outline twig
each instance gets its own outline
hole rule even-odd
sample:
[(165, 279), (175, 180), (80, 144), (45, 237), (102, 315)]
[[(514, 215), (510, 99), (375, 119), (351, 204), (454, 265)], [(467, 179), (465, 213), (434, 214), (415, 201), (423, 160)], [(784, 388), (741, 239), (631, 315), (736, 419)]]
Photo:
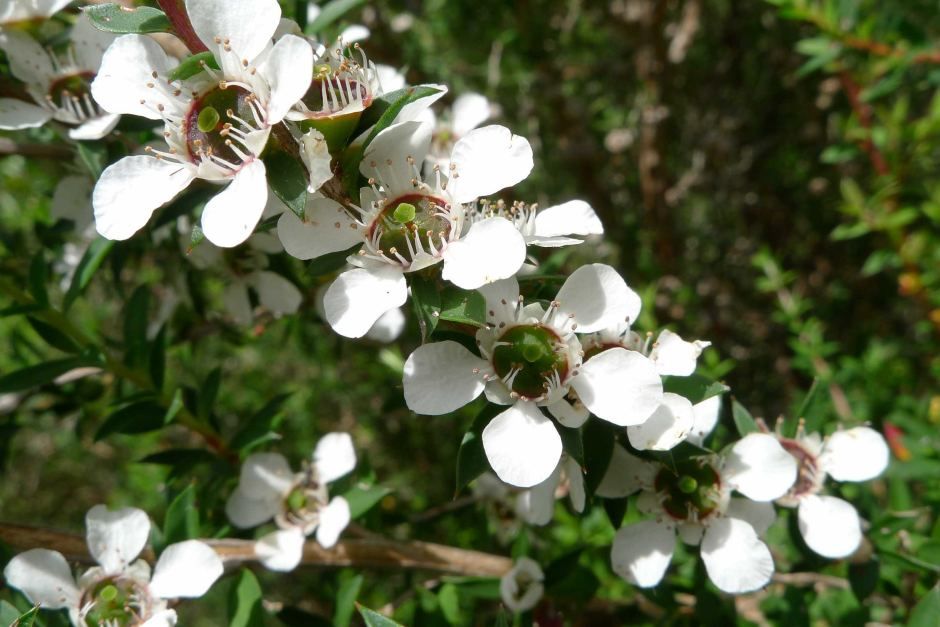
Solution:
[(849, 589), (850, 585), (848, 580), (843, 578), (819, 573), (809, 572), (799, 572), (795, 573), (775, 573), (772, 578), (775, 583), (797, 586), (818, 586), (830, 588), (845, 589)]
[(191, 23), (184, 4), (183, 0), (157, 0), (160, 7), (166, 14), (172, 25), (175, 33), (186, 45), (193, 54), (203, 52), (208, 50), (206, 46), (196, 34)]
[(839, 74), (840, 83), (849, 101), (850, 106), (858, 118), (861, 125), (868, 132), (868, 137), (861, 141), (861, 146), (868, 156), (876, 172), (881, 176), (889, 174), (890, 170), (884, 157), (871, 138), (871, 132), (873, 124), (872, 108), (860, 98), (860, 87), (854, 80), (847, 70), (841, 70)]
[(71, 157), (72, 153), (67, 147), (58, 145), (42, 144), (20, 144), (8, 138), (4, 138), (0, 137), (0, 155), (18, 155), (30, 157), (58, 159), (62, 159)]
[[(304, 545), (302, 564), (323, 567), (349, 567), (408, 570), (424, 570), (461, 576), (500, 577), (512, 567), (512, 561), (507, 557), (438, 544), (415, 541), (395, 541), (384, 539), (354, 539), (339, 542), (328, 551), (312, 540)], [(44, 548), (60, 552), (68, 559), (85, 563), (92, 562), (84, 538), (76, 534), (51, 530), (32, 526), (0, 523), (0, 540), (17, 550)], [(225, 562), (234, 564), (257, 561), (253, 541), (234, 539), (208, 539), (204, 541), (215, 550)], [(154, 553), (148, 548), (140, 556), (151, 563), (154, 559)]]

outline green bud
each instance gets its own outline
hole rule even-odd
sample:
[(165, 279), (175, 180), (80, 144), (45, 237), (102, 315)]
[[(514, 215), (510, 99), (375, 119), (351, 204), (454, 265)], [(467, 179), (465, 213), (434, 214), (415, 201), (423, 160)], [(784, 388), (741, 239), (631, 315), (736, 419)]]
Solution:
[(214, 130), (220, 121), (220, 116), (218, 112), (214, 107), (208, 106), (203, 109), (200, 112), (197, 119), (197, 126), (201, 132), (208, 133)]
[(405, 224), (414, 220), (416, 213), (416, 208), (413, 204), (407, 203), (400, 203), (393, 212), (392, 216), (395, 221), (401, 224)]
[(678, 485), (680, 491), (686, 494), (690, 494), (694, 492), (698, 489), (698, 482), (692, 477), (686, 475), (680, 478)]

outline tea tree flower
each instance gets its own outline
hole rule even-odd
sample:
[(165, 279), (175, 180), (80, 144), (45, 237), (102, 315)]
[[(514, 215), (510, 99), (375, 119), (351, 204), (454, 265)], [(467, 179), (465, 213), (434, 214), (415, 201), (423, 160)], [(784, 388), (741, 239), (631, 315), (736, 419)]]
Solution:
[(475, 334), (479, 356), (454, 341), (430, 343), (417, 348), (409, 357), (404, 367), (404, 390), (407, 407), (420, 414), (437, 415), (456, 410), (484, 392), (492, 403), (512, 406), (494, 418), (483, 431), (482, 442), (490, 464), (501, 480), (518, 487), (530, 487), (545, 481), (556, 468), (562, 451), (561, 438), (551, 421), (539, 409), (544, 406), (565, 426), (580, 426), (583, 417), (573, 415), (565, 396), (574, 390), (588, 412), (620, 426), (642, 424), (663, 401), (662, 382), (651, 362), (641, 354), (616, 347), (585, 360), (576, 332), (595, 332), (638, 313), (639, 298), (610, 266), (595, 264), (580, 267), (567, 279), (553, 301), (545, 308), (537, 303), (526, 305), (520, 296), (517, 280), (508, 278), (481, 289), (487, 304), (487, 325)]
[(171, 626), (176, 624), (176, 611), (168, 609), (167, 600), (201, 597), (223, 573), (222, 561), (211, 547), (200, 541), (190, 540), (170, 545), (162, 552), (151, 574), (150, 566), (144, 560), (135, 560), (146, 544), (150, 534), (150, 521), (143, 511), (133, 508), (110, 511), (103, 505), (96, 505), (86, 514), (87, 548), (99, 565), (85, 571), (76, 581), (64, 556), (58, 552), (45, 549), (33, 549), (16, 555), (4, 568), (4, 578), (9, 585), (18, 589), (33, 603), (50, 610), (66, 609), (75, 627), (125, 625)]
[(432, 183), (421, 180), (420, 167), (427, 154), (431, 128), (414, 121), (397, 124), (380, 133), (367, 148), (360, 170), (369, 177), (370, 187), (361, 189), (361, 206), (355, 219), (337, 203), (328, 199), (316, 200), (314, 210), (304, 223), (286, 211), (279, 221), (278, 232), (288, 252), (304, 260), (362, 244), (360, 251), (347, 260), (357, 267), (340, 275), (327, 292), (324, 303), (328, 321), (337, 332), (348, 337), (362, 337), (385, 311), (401, 306), (407, 299), (406, 274), (443, 262), (442, 278), (468, 290), (514, 275), (525, 259), (525, 241), (507, 219), (496, 217), (470, 224), (466, 219), (466, 203), (521, 181), (533, 167), (530, 144), (503, 127), (486, 127), (472, 132), (454, 147), (450, 181), (438, 171)]
[[(733, 446), (726, 457), (708, 456), (686, 458), (667, 464), (654, 464), (637, 459), (618, 446), (598, 493), (622, 497), (639, 490), (638, 507), (655, 518), (621, 528), (617, 533), (611, 551), (612, 568), (621, 576), (641, 588), (658, 585), (671, 561), (677, 534), (686, 544), (698, 545), (709, 577), (720, 590), (735, 594), (756, 590), (769, 582), (775, 566), (769, 550), (759, 537), (774, 521), (774, 512), (769, 502), (787, 492), (796, 480), (796, 463), (772, 436), (754, 433), (744, 437)], [(731, 497), (733, 490), (747, 498)]]
[(516, 512), (527, 522), (534, 525), (545, 525), (550, 522), (554, 513), (554, 507), (557, 496), (568, 495), (572, 506), (576, 512), (583, 512), (586, 499), (583, 476), (580, 466), (570, 455), (563, 455), (557, 467), (550, 477), (541, 483), (527, 490), (522, 491), (517, 497), (516, 504)]
[(186, 7), (196, 33), (218, 60), (220, 71), (204, 66), (204, 72), (183, 81), (170, 81), (167, 76), (175, 64), (152, 38), (140, 35), (123, 35), (109, 47), (91, 91), (98, 103), (108, 111), (132, 114), (163, 121), (167, 151), (150, 150), (151, 155), (125, 157), (105, 170), (97, 184), (93, 198), (97, 229), (105, 238), (125, 240), (145, 225), (155, 209), (165, 204), (197, 178), (227, 186), (206, 203), (200, 223), (207, 239), (218, 246), (233, 247), (247, 239), (262, 215), (268, 196), (265, 166), (260, 157), (272, 130), (309, 88), (313, 70), (313, 53), (307, 40), (287, 33), (270, 45), (280, 19), (280, 8), (275, 0), (187, 0)]
[(252, 528), (273, 519), (279, 529), (262, 537), (256, 542), (255, 551), (260, 561), (269, 569), (280, 571), (292, 571), (301, 561), (305, 536), (315, 532), (318, 543), (325, 548), (332, 547), (350, 520), (349, 503), (341, 496), (330, 498), (327, 485), (352, 471), (356, 463), (351, 437), (345, 433), (328, 433), (317, 443), (310, 462), (298, 473), (292, 472), (286, 459), (277, 453), (257, 453), (248, 457), (243, 464), (239, 484), (227, 502), (226, 512), (230, 520), (237, 528)]
[(462, 94), (456, 98), (450, 108), (440, 117), (436, 116), (431, 108), (422, 112), (421, 121), (430, 124), (433, 129), (432, 142), (429, 157), (425, 166), (446, 168), (448, 164), (448, 158), (455, 143), (491, 117), (493, 113), (493, 106), (485, 96), (477, 93), (470, 92)]
[(798, 478), (789, 492), (776, 501), (781, 506), (797, 508), (798, 524), (803, 539), (814, 552), (829, 558), (842, 558), (850, 555), (858, 549), (862, 538), (861, 522), (854, 506), (838, 497), (821, 494), (827, 475), (838, 481), (858, 482), (870, 480), (881, 474), (888, 465), (889, 451), (885, 439), (876, 430), (862, 426), (836, 432), (824, 438), (818, 433), (805, 433), (801, 424), (795, 439), (777, 436), (782, 446), (798, 462)]
[(533, 609), (541, 599), (544, 593), (544, 574), (538, 563), (530, 558), (524, 557), (518, 559), (510, 570), (500, 578), (500, 592), (503, 603), (513, 612), (523, 612)]
[(6, 0), (0, 7), (0, 29), (35, 20), (48, 18), (63, 9), (70, 4), (71, 0)]
[[(69, 41), (64, 50), (57, 52), (45, 48), (26, 33), (10, 29), (0, 31), (0, 46), (7, 54), (12, 74), (23, 82), (32, 102), (9, 98), (0, 98), (0, 129), (11, 130), (40, 126), (53, 119), (70, 126), (69, 135), (72, 139), (81, 140), (99, 139), (111, 131), (121, 116), (103, 109), (92, 99), (91, 84), (100, 67), (105, 50), (114, 39), (113, 35), (97, 30), (83, 13), (77, 19), (69, 34)], [(18, 6), (14, 1), (10, 8), (15, 10)]]
[(471, 215), (472, 220), (483, 220), (496, 216), (510, 220), (522, 234), (527, 246), (558, 247), (580, 244), (584, 241), (573, 236), (603, 235), (604, 231), (602, 224), (591, 206), (583, 200), (574, 200), (541, 210), (534, 204), (530, 205), (520, 202), (514, 202), (511, 206), (501, 201), (493, 203), (483, 201)]

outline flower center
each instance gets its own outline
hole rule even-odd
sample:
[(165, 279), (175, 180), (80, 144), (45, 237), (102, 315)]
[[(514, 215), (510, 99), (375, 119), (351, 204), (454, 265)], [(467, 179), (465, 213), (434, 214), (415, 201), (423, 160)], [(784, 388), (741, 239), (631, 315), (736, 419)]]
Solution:
[(81, 101), (86, 95), (90, 95), (90, 87), (95, 75), (93, 72), (82, 72), (57, 78), (49, 86), (48, 96), (56, 103), (62, 102), (63, 98), (75, 101)]
[(206, 159), (214, 161), (221, 160), (233, 165), (243, 164), (242, 152), (234, 146), (231, 136), (238, 140), (241, 133), (235, 126), (243, 126), (239, 120), (251, 122), (256, 118), (251, 104), (255, 97), (247, 89), (230, 85), (225, 88), (217, 87), (204, 94), (192, 104), (186, 118), (184, 126), (188, 152), (193, 162), (198, 163)]
[(678, 520), (690, 520), (697, 521), (705, 519), (715, 511), (719, 505), (720, 476), (711, 465), (692, 459), (678, 462), (674, 468), (664, 467), (657, 475), (654, 482), (655, 489), (664, 497), (662, 504), (666, 512), (672, 517)]
[(503, 379), (513, 392), (526, 399), (533, 400), (543, 397), (554, 381), (562, 381), (567, 374), (568, 364), (564, 343), (558, 335), (548, 328), (536, 325), (521, 325), (510, 328), (499, 339), (493, 352), (492, 359), (495, 372)]
[[(309, 110), (308, 117), (315, 119), (329, 117), (341, 112), (348, 107), (360, 111), (369, 106), (372, 100), (368, 87), (359, 81), (351, 78), (340, 76), (332, 76), (328, 73), (315, 70), (315, 77), (308, 91), (301, 100)], [(349, 105), (361, 103), (361, 107)]]
[(802, 497), (819, 491), (821, 480), (817, 458), (796, 440), (780, 438), (780, 443), (786, 451), (794, 457), (798, 464), (798, 472), (796, 481), (787, 494), (777, 500), (782, 506), (796, 506)]
[(410, 264), (419, 252), (434, 254), (449, 237), (451, 229), (451, 223), (447, 214), (447, 203), (439, 198), (418, 194), (408, 194), (387, 203), (380, 214), (372, 223), (369, 233), (370, 240), (385, 254), (395, 258), (403, 263)]
[(311, 469), (302, 480), (298, 482), (284, 498), (281, 509), (281, 513), (276, 517), (276, 521), (282, 528), (291, 527), (301, 527), (306, 533), (318, 524), (320, 509), (327, 504), (329, 497), (326, 485), (320, 482)]
[(90, 607), (84, 615), (84, 621), (90, 627), (98, 627), (102, 625), (127, 626), (141, 624), (149, 615), (149, 596), (139, 583), (130, 579), (117, 577), (106, 579), (97, 583), (93, 588), (85, 592), (82, 601), (82, 607)]

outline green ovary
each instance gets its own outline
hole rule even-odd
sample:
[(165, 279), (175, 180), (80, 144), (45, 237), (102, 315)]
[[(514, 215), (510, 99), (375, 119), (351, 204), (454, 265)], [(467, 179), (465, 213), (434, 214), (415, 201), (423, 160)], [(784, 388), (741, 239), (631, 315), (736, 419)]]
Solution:
[(449, 220), (440, 214), (446, 205), (445, 201), (434, 197), (417, 194), (410, 194), (389, 202), (373, 225), (373, 235), (377, 230), (380, 234), (378, 241), (379, 247), (387, 256), (393, 257), (396, 251), (409, 262), (413, 261), (408, 242), (419, 240), (423, 249), (427, 252), (431, 252), (430, 240), (434, 241), (434, 248), (441, 249), (441, 240), (446, 240), (451, 228)]
[(674, 468), (664, 468), (657, 474), (654, 484), (657, 491), (664, 497), (663, 506), (668, 514), (677, 520), (701, 520), (708, 517), (719, 505), (720, 477), (711, 465), (694, 459), (679, 461)]
[[(235, 86), (229, 86), (225, 89), (217, 87), (204, 94), (192, 104), (186, 118), (185, 133), (189, 155), (195, 163), (202, 161), (208, 154), (212, 154), (234, 165), (239, 165), (242, 161), (238, 155), (226, 142), (229, 138), (225, 130), (227, 122), (238, 128), (242, 125), (227, 115), (229, 111), (242, 120), (252, 123), (254, 118), (249, 101), (251, 94), (245, 89)], [(233, 142), (238, 143), (237, 139), (232, 138)]]
[(118, 579), (108, 579), (98, 584), (85, 598), (92, 602), (92, 607), (84, 617), (85, 623), (89, 627), (98, 627), (102, 625), (110, 625), (129, 626), (139, 624), (141, 618), (139, 592), (135, 583)]
[(556, 334), (547, 328), (536, 325), (524, 325), (510, 328), (498, 340), (499, 345), (493, 352), (493, 363), (496, 373), (503, 379), (515, 370), (519, 370), (512, 380), (511, 389), (521, 397), (531, 399), (540, 398), (546, 391), (546, 383), (556, 372), (559, 379), (564, 379), (567, 372), (567, 358), (562, 350), (563, 344)]

